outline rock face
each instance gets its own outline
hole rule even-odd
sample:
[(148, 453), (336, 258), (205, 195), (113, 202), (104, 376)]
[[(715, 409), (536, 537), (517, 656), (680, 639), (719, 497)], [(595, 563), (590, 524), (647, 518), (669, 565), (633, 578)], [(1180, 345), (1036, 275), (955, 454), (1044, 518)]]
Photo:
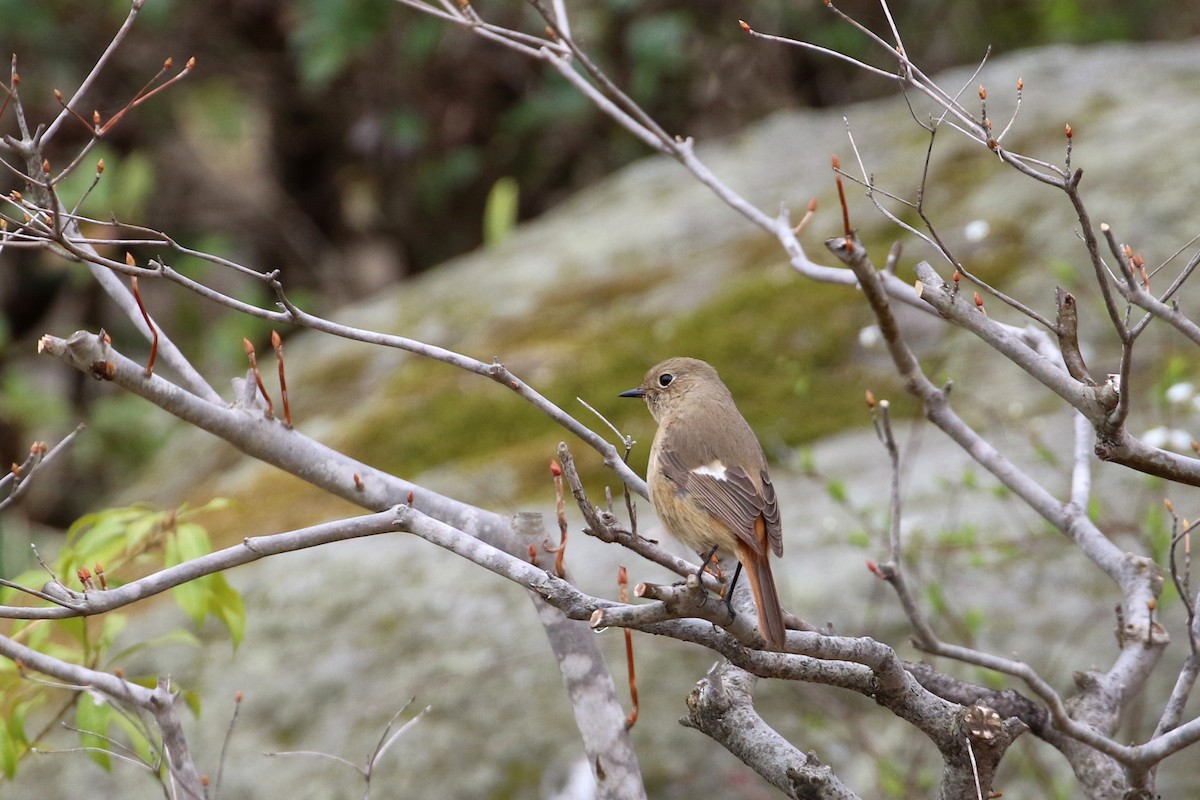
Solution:
[[(847, 334), (867, 321), (846, 289), (807, 318), (785, 319), (791, 339), (756, 344), (770, 314), (791, 313), (778, 300), (823, 291), (793, 275), (774, 244), (666, 159), (650, 158), (582, 193), (493, 250), (475, 253), (335, 316), (358, 326), (396, 332), (486, 359), (494, 355), (570, 410), (576, 394), (607, 399), (635, 384), (645, 367), (666, 355), (693, 354), (718, 362), (740, 399), (781, 376), (839, 323), (837, 353), (794, 376), (795, 402), (756, 410), (756, 426), (783, 463), (773, 468), (784, 514), (785, 554), (777, 573), (785, 605), (816, 624), (831, 621), (840, 633), (877, 635), (914, 659), (894, 599), (861, 565), (880, 554), (889, 478), (882, 452), (865, 426), (819, 441), (802, 460), (794, 455), (805, 436), (775, 419), (805, 414), (826, 396), (842, 407), (858, 404), (866, 384), (887, 385), (885, 360)], [(432, 709), (390, 752), (375, 777), (375, 797), (550, 797), (582, 754), (556, 670), (524, 592), (426, 545), (396, 535), (266, 559), (230, 574), (250, 609), (246, 641), (236, 654), (211, 630), (202, 649), (159, 652), (125, 670), (168, 673), (205, 696), (205, 713), (194, 726), (199, 760), (213, 775), (235, 690), (246, 696), (230, 745), (222, 797), (341, 798), (363, 795), (357, 775), (322, 758), (261, 756), (261, 751), (319, 750), (362, 763), (392, 714), (407, 702)], [(1078, 554), (1002, 493), (934, 430), (905, 424), (905, 529), (910, 553), (946, 636), (1028, 659), (1065, 692), (1072, 672), (1110, 661), (1113, 595)], [(1025, 82), (1020, 114), (1006, 143), (1020, 152), (1061, 163), (1068, 121), (1093, 212), (1157, 264), (1195, 234), (1197, 44), (1040, 49), (993, 60), (975, 80), (989, 87), (989, 114), (1004, 127), (1018, 77)], [(478, 506), (511, 510), (551, 506), (550, 486), (530, 484), (514, 462), (545, 464), (559, 435), (524, 408), (509, 412), (496, 388), (397, 352), (303, 334), (288, 340), (289, 382), (301, 431)], [(699, 153), (725, 181), (764, 208), (801, 208), (816, 195), (823, 210), (805, 238), (811, 253), (839, 229), (828, 154), (853, 165), (843, 115), (878, 186), (912, 197), (928, 146), (900, 98), (832, 111), (781, 113), (730, 141), (700, 144)], [(1089, 270), (1064, 198), (1014, 173), (946, 129), (937, 138), (926, 205), (960, 257), (1048, 314), (1054, 310), (1047, 270), (1068, 285)], [(641, 719), (634, 733), (652, 797), (769, 796), (769, 792), (718, 746), (675, 724), (689, 690), (713, 659), (705, 651), (637, 636)], [(883, 770), (915, 786), (939, 773), (932, 748), (908, 744), (909, 730), (855, 699), (817, 688), (763, 684), (759, 692), (765, 717), (865, 793)], [(990, 369), (974, 345), (935, 324), (914, 320), (913, 334), (938, 361), (935, 379), (953, 379), (962, 412), (989, 429), (1014, 460), (1037, 472), (1061, 495), (1068, 476), (1070, 421), (1064, 414), (1042, 416), (1043, 396), (1009, 368)], [(211, 521), (227, 537), (271, 533), (348, 511), (192, 432), (179, 440), (192, 470), (156, 469), (130, 495), (166, 504), (221, 495), (239, 500), (236, 513)], [(80, 755), (33, 758), (23, 766), (11, 796), (65, 797), (86, 785), (91, 796), (151, 796), (155, 790), (130, 767), (104, 776)], [(616, 564), (630, 563), (632, 580), (668, 580), (626, 553), (575, 537), (568, 561), (586, 591), (614, 597)], [(1162, 501), (1141, 482), (1101, 469), (1100, 513), (1116, 524), (1140, 524), (1137, 508)], [(1064, 779), (1062, 759), (1038, 756), (1033, 770), (1017, 747), (1004, 790), (1042, 796), (1047, 774)], [(899, 234), (852, 190), (853, 219), (865, 240), (883, 244)], [(452, 413), (457, 391), (494, 422), (457, 445), (446, 432), (468, 424)], [(138, 640), (184, 623), (165, 603), (129, 625)], [(1159, 773), (1164, 795), (1193, 795), (1198, 779), (1171, 761)], [(652, 430), (643, 408), (627, 408), (621, 424), (647, 443)], [(1096, 374), (1110, 371), (1112, 346), (1092, 323)], [(620, 635), (602, 635), (617, 676), (624, 672)], [(727, 342), (684, 351), (695, 332), (710, 329)], [(763, 303), (762, 317), (743, 316), (728, 297)], [(908, 236), (904, 270), (930, 254)], [(815, 465), (819, 478), (786, 471), (803, 460)], [(1154, 727), (1153, 713), (1130, 729), (1134, 740)], [(972, 78), (969, 69), (942, 78), (955, 89)], [(1086, 291), (1080, 299), (1090, 321), (1101, 318)], [(1144, 551), (1137, 530), (1127, 546)]]

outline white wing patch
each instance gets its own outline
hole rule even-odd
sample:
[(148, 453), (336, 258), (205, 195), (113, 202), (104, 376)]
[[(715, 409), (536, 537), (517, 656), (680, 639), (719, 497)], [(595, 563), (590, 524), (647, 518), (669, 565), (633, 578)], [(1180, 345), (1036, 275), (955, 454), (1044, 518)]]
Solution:
[(726, 467), (719, 459), (714, 459), (713, 461), (690, 470), (691, 473), (698, 475), (709, 476), (717, 480), (727, 480)]

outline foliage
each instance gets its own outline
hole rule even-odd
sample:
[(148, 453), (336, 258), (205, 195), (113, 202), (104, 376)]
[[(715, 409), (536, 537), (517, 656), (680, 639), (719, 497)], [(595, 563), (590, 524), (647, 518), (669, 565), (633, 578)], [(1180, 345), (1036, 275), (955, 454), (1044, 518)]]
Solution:
[[(115, 588), (147, 571), (168, 567), (210, 552), (206, 531), (192, 520), (194, 516), (223, 507), (223, 501), (213, 501), (202, 508), (159, 511), (143, 506), (113, 508), (84, 515), (72, 525), (61, 548), (47, 567), (65, 585), (84, 592)], [(14, 777), (19, 762), (59, 720), (74, 710), (73, 724), (93, 760), (107, 770), (111, 767), (110, 749), (129, 747), (144, 763), (160, 768), (157, 744), (148, 737), (148, 728), (112, 707), (110, 699), (96, 692), (28, 679), (20, 665), (0, 659), (0, 769), (8, 780)], [(110, 612), (94, 620), (78, 617), (56, 620), (11, 621), (4, 633), (14, 640), (66, 662), (91, 668), (121, 671), (121, 665), (157, 648), (200, 645), (194, 634), (181, 627), (149, 640), (123, 635), (131, 618), (124, 612)], [(221, 573), (180, 585), (172, 592), (176, 602), (198, 629), (211, 614), (226, 629), (235, 648), (245, 634), (245, 608), (241, 598)], [(40, 567), (12, 577), (12, 584), (38, 586), (47, 574)], [(30, 596), (6, 585), (0, 588), (0, 605), (14, 605)], [(156, 675), (126, 675), (133, 682), (153, 687)], [(199, 697), (187, 691), (185, 696), (194, 713), (200, 713)], [(120, 636), (122, 647), (114, 649)]]
[(489, 193), (485, 209), (483, 225), (483, 240), (485, 245), (491, 246), (499, 244), (510, 237), (517, 223), (519, 188), (516, 180), (510, 177), (504, 177), (496, 182)]

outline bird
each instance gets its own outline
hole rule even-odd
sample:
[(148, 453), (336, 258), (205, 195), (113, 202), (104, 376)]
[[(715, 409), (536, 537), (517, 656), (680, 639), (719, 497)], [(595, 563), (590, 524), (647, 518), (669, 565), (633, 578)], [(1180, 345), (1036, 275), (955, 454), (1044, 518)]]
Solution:
[(719, 552), (732, 554), (738, 561), (727, 597), (727, 603), (744, 567), (756, 606), (760, 633), (771, 648), (782, 648), (786, 636), (783, 614), (770, 564), (770, 552), (782, 556), (782, 530), (776, 492), (769, 477), (764, 452), (753, 431), (736, 406), (733, 397), (712, 366), (699, 359), (674, 356), (650, 368), (639, 387), (620, 393), (620, 397), (643, 398), (658, 426), (651, 447), (647, 476), (651, 503), (664, 526), (677, 540), (704, 556), (700, 574)]

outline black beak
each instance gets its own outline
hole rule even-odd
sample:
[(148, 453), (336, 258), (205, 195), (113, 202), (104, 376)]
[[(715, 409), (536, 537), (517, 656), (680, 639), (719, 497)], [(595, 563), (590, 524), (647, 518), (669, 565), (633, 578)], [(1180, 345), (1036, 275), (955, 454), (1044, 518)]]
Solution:
[(633, 389), (623, 392), (618, 395), (619, 397), (634, 398), (643, 398), (646, 393), (644, 389), (638, 388), (637, 389)]

